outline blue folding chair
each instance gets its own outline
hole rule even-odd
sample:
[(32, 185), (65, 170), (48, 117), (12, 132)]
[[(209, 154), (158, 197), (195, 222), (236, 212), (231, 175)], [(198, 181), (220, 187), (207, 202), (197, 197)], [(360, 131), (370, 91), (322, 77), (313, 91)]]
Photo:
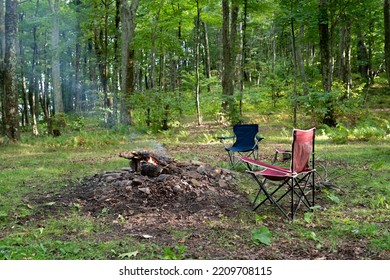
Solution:
[(257, 135), (259, 131), (258, 124), (238, 124), (233, 126), (233, 136), (224, 136), (218, 137), (223, 144), (228, 154), (231, 166), (234, 167), (241, 162), (235, 154), (237, 153), (241, 156), (245, 155), (249, 157), (251, 155), (254, 159), (258, 159), (258, 143), (264, 138), (258, 135)]

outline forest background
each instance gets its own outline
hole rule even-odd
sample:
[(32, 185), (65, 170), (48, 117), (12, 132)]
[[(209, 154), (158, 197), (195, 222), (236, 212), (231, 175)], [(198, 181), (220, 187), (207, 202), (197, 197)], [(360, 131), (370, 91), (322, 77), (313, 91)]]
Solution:
[[(0, 1), (1, 31), (1, 113), (2, 133), (11, 141), (18, 141), (23, 129), (31, 130), (34, 135), (59, 133), (68, 117), (100, 116), (107, 126), (130, 125), (150, 126), (165, 129), (180, 122), (183, 116), (196, 115), (197, 123), (224, 118), (233, 124), (243, 122), (245, 113), (255, 110), (264, 115), (276, 110), (279, 102), (290, 114), (293, 125), (304, 119), (313, 125), (356, 125), (372, 85), (376, 82), (382, 84), (389, 80), (389, 1), (218, 1), (89, 1), (38, 1)], [(45, 125), (38, 130), (38, 124)]]
[[(390, 0), (289, 0), (153, 0), (147, 1), (129, 0), (25, 0), (0, 0), (0, 160), (0, 259), (79, 259), (232, 258), (389, 259), (390, 246), (389, 215), (389, 164)], [(230, 169), (224, 150), (216, 137), (230, 132), (231, 125), (238, 123), (258, 123), (265, 140), (261, 142), (260, 157), (269, 161), (275, 144), (291, 144), (291, 128), (317, 127), (316, 146), (318, 165), (318, 207), (289, 224), (272, 211), (252, 213), (244, 202), (237, 213), (226, 212), (190, 225), (183, 225), (181, 213), (168, 217), (168, 226), (160, 221), (148, 228), (139, 220), (139, 232), (129, 228), (135, 223), (133, 215), (113, 212), (108, 207), (100, 207), (93, 218), (78, 199), (70, 203), (59, 198), (72, 194), (68, 187), (80, 184), (80, 178), (126, 165), (116, 154), (124, 150), (146, 148), (163, 150), (179, 159), (203, 161)], [(254, 187), (240, 172), (236, 174), (241, 194), (253, 197)], [(202, 210), (212, 211), (212, 204)]]

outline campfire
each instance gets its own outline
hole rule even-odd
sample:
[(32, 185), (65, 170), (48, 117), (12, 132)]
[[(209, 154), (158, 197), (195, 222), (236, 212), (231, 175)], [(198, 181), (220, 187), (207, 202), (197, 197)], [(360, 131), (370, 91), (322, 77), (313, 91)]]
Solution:
[[(212, 217), (226, 216), (235, 211), (235, 204), (239, 209), (249, 204), (246, 195), (239, 192), (235, 182), (235, 174), (231, 171), (194, 160), (186, 161), (181, 161), (147, 151), (120, 152), (119, 157), (129, 160), (129, 167), (125, 167), (119, 170), (105, 172), (86, 177), (76, 185), (72, 186), (63, 193), (53, 196), (45, 196), (51, 205), (69, 207), (69, 205), (77, 205), (77, 208), (87, 212), (92, 216), (99, 217), (104, 213), (110, 213), (115, 220), (119, 216), (131, 221), (133, 226), (137, 223), (151, 222), (151, 216), (155, 216), (173, 221), (185, 219), (189, 221), (196, 219), (193, 215), (203, 220)], [(140, 215), (146, 215), (143, 222), (139, 220)]]
[(146, 151), (133, 151), (131, 152), (124, 152), (119, 154), (119, 156), (130, 160), (130, 167), (134, 172), (138, 172), (145, 176), (153, 177), (157, 177), (162, 173), (169, 174), (168, 167), (171, 160), (168, 163), (166, 158), (150, 152)]

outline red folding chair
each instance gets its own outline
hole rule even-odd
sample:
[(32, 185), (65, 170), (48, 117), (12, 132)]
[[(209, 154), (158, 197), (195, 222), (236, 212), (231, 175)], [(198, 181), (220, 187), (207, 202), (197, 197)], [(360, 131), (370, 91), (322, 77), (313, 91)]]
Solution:
[[(268, 164), (242, 155), (241, 160), (247, 164), (248, 168), (247, 172), (251, 174), (260, 187), (253, 202), (253, 210), (256, 210), (267, 201), (276, 206), (283, 214), (287, 219), (294, 219), (295, 216), (301, 204), (303, 204), (309, 209), (314, 206), (315, 200), (314, 177), (315, 172), (314, 163), (315, 165), (314, 152), (315, 128), (307, 130), (293, 129), (293, 136), (292, 147), (291, 151), (277, 150), (272, 164)], [(274, 164), (277, 157), (278, 153), (287, 154), (291, 154), (290, 161), (290, 167), (283, 167)], [(290, 198), (290, 209), (287, 210), (285, 205), (282, 204), (283, 198), (287, 197), (288, 193)], [(270, 184), (266, 181), (273, 181), (279, 184)], [(262, 201), (260, 196), (263, 191), (264, 195)], [(255, 167), (260, 168), (260, 170), (255, 170)], [(311, 197), (309, 196), (311, 191)]]

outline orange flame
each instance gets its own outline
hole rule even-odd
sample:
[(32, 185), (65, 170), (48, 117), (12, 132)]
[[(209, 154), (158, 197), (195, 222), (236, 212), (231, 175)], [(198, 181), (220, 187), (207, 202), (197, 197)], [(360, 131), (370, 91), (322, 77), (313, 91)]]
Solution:
[(147, 161), (149, 163), (155, 166), (159, 165), (158, 164), (158, 162), (151, 157), (149, 157)]

